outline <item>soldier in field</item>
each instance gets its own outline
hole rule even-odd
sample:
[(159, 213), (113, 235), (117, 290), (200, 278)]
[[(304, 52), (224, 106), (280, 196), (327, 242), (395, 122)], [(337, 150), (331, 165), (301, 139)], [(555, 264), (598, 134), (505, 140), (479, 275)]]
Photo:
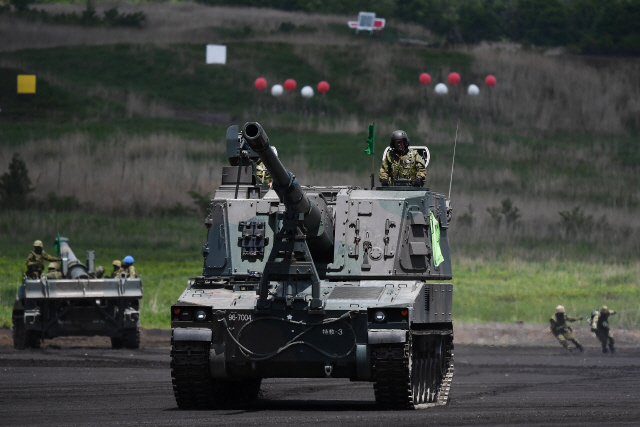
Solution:
[(607, 306), (603, 305), (591, 318), (591, 331), (594, 332), (601, 344), (603, 353), (615, 352), (614, 341), (613, 337), (611, 336), (608, 319), (610, 315), (616, 314), (615, 310), (609, 310)]
[(62, 279), (63, 277), (62, 273), (59, 271), (59, 267), (57, 262), (52, 262), (48, 264), (48, 272), (46, 275), (47, 279)]
[(566, 315), (564, 306), (558, 305), (556, 308), (556, 312), (554, 316), (550, 318), (550, 330), (566, 350), (572, 351), (568, 342), (572, 342), (578, 350), (583, 351), (583, 347), (581, 345), (573, 335), (571, 327), (567, 323), (582, 320), (582, 317), (578, 318), (574, 318)]

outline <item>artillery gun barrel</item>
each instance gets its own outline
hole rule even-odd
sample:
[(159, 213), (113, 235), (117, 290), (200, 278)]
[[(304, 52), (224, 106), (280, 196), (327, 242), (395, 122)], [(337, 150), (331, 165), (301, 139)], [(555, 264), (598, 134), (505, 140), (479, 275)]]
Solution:
[(89, 274), (87, 267), (79, 261), (70, 247), (68, 243), (69, 239), (64, 237), (60, 237), (56, 239), (59, 241), (60, 255), (64, 262), (65, 258), (67, 261), (67, 267), (68, 271), (66, 275), (69, 279), (88, 278)]
[[(269, 139), (266, 133), (259, 123), (255, 122), (248, 122), (244, 125), (243, 132), (243, 136), (249, 145), (260, 157), (272, 178), (274, 189), (282, 198), (285, 205), (289, 209), (293, 209), (305, 215), (304, 223), (308, 230), (316, 228), (321, 220), (321, 216), (316, 205), (314, 204), (306, 197), (304, 192), (292, 173), (285, 168), (270, 147)], [(318, 224), (314, 225), (315, 220)]]
[(243, 137), (256, 154), (258, 154), (269, 172), (273, 182), (273, 187), (288, 211), (302, 214), (302, 224), (306, 231), (307, 236), (314, 240), (312, 247), (312, 252), (328, 254), (332, 253), (333, 241), (333, 225), (330, 218), (327, 214), (327, 206), (319, 206), (307, 196), (293, 174), (285, 168), (271, 148), (267, 134), (258, 122), (247, 122), (243, 128)]

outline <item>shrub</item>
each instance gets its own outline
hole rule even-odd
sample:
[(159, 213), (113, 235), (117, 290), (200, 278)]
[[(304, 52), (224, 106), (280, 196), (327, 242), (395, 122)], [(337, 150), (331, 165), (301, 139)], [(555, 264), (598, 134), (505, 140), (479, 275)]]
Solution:
[(0, 178), (0, 204), (3, 208), (24, 209), (28, 207), (28, 195), (35, 189), (31, 187), (31, 182), (28, 176), (28, 170), (25, 163), (21, 158), (19, 154), (15, 153), (9, 166), (9, 171), (3, 174)]

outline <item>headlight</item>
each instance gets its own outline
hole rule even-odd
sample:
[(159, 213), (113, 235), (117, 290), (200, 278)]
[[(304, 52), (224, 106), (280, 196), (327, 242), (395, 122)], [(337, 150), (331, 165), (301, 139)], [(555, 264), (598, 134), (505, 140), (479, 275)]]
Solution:
[(374, 317), (375, 321), (381, 323), (385, 321), (386, 317), (384, 312), (382, 311), (377, 311), (376, 313), (375, 311)]
[(207, 318), (206, 312), (202, 310), (198, 310), (197, 312), (196, 310), (195, 317), (196, 321), (205, 321)]

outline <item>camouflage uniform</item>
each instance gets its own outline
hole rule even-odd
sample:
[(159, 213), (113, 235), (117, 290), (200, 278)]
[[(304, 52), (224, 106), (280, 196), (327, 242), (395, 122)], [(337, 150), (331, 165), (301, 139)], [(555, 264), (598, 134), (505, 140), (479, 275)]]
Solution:
[(426, 168), (424, 160), (420, 154), (415, 150), (410, 150), (404, 155), (396, 153), (394, 150), (388, 150), (386, 155), (382, 162), (379, 174), (379, 180), (386, 180), (390, 182), (397, 179), (403, 179), (414, 180), (419, 177), (423, 182), (426, 178)]
[(49, 279), (62, 279), (63, 277), (62, 273), (58, 270), (58, 264), (53, 262), (48, 265), (48, 273), (46, 274), (46, 278)]
[(122, 270), (121, 265), (121, 261), (117, 260), (114, 260), (112, 263), (113, 267), (113, 271), (111, 274), (111, 278), (114, 278), (119, 277), (120, 273), (124, 271)]
[(611, 353), (615, 353), (614, 340), (611, 335), (608, 320), (610, 315), (616, 314), (615, 310), (609, 310), (607, 306), (602, 306), (596, 315), (591, 319), (591, 331), (594, 332), (601, 344), (603, 353), (608, 353), (607, 344)]
[(126, 277), (136, 278), (138, 277), (134, 266), (132, 265), (128, 265), (128, 266), (125, 264), (122, 269), (121, 272), (123, 272), (128, 276)]
[[(61, 260), (56, 257), (49, 255), (42, 250), (41, 253), (38, 253), (34, 250), (29, 255), (26, 261), (27, 270), (26, 275), (28, 278), (35, 279), (39, 279), (45, 267), (44, 264), (44, 260), (49, 261), (56, 262)], [(34, 249), (37, 247), (42, 247), (40, 242), (39, 246), (34, 244)]]
[(581, 318), (575, 318), (565, 315), (564, 307), (558, 306), (556, 310), (556, 314), (550, 318), (550, 325), (551, 331), (565, 349), (570, 350), (569, 341), (574, 343), (575, 347), (582, 352), (583, 348), (579, 342), (575, 338), (572, 333), (572, 329), (567, 324), (567, 322), (573, 322), (583, 319)]
[(271, 178), (269, 173), (266, 167), (263, 163), (261, 159), (257, 159), (255, 163), (256, 172), (256, 176), (259, 184), (268, 184), (271, 182)]

